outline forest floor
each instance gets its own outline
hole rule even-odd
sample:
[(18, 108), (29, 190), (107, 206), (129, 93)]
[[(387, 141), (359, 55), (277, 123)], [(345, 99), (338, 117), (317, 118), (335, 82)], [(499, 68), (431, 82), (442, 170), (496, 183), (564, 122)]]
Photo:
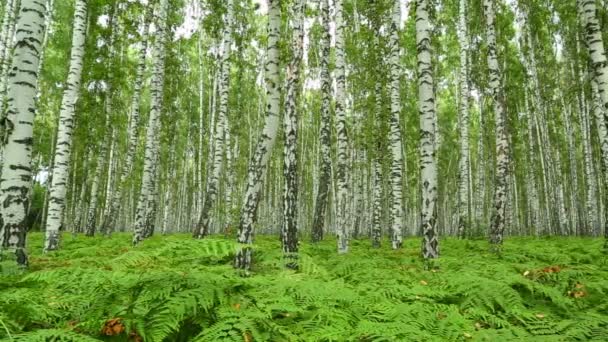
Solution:
[(600, 253), (602, 240), (575, 238), (508, 238), (501, 257), (490, 254), (486, 240), (441, 240), (442, 255), (437, 269), (426, 270), (419, 258), (419, 238), (406, 239), (403, 250), (391, 251), (387, 242), (381, 249), (372, 249), (368, 240), (352, 241), (350, 254), (337, 256), (334, 240), (328, 240), (318, 245), (301, 242), (300, 271), (283, 270), (280, 246), (277, 237), (261, 237), (255, 242), (255, 271), (250, 277), (240, 277), (231, 266), (236, 244), (222, 237), (194, 240), (188, 235), (154, 236), (138, 247), (130, 247), (130, 235), (116, 234), (111, 238), (64, 235), (60, 251), (42, 255), (42, 234), (34, 233), (29, 236), (30, 270), (23, 272), (8, 261), (0, 262), (0, 341), (378, 341), (608, 341), (608, 258)]

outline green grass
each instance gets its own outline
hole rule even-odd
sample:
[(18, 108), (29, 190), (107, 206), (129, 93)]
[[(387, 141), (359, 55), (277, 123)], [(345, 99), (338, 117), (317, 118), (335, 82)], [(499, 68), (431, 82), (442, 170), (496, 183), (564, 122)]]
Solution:
[[(608, 260), (600, 253), (602, 240), (576, 238), (509, 238), (500, 257), (489, 254), (486, 241), (441, 240), (442, 256), (436, 270), (425, 270), (418, 256), (419, 239), (407, 239), (402, 250), (372, 249), (367, 240), (354, 241), (348, 255), (336, 255), (334, 240), (315, 246), (302, 242), (299, 272), (282, 269), (279, 241), (277, 237), (261, 237), (256, 242), (254, 275), (246, 278), (237, 275), (231, 265), (236, 245), (219, 237), (196, 241), (185, 235), (155, 236), (136, 248), (130, 247), (130, 235), (116, 235), (109, 239), (64, 236), (62, 251), (41, 255), (42, 235), (37, 232), (29, 237), (30, 269), (24, 273), (7, 260), (0, 263), (0, 340), (9, 341), (379, 341), (608, 341)], [(112, 328), (125, 331), (109, 337)]]

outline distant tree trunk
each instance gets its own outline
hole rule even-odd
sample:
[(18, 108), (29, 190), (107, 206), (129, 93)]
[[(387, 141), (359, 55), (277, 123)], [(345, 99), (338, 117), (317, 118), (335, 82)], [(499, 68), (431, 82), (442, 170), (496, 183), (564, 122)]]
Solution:
[(297, 0), (293, 3), (292, 54), (286, 73), (287, 81), (287, 93), (285, 103), (285, 111), (283, 124), (284, 144), (284, 160), (283, 169), (284, 181), (282, 230), (281, 234), (283, 254), (286, 267), (293, 269), (298, 269), (298, 191), (298, 165), (297, 150), (299, 111), (298, 107), (301, 90), (300, 68), (303, 56), (304, 20), (304, 0)]
[(53, 176), (50, 191), (48, 214), (46, 225), (46, 236), (44, 250), (48, 252), (59, 248), (59, 233), (64, 217), (67, 186), (70, 162), (75, 108), (79, 96), (85, 49), (85, 42), (87, 11), (87, 0), (76, 0), (75, 7), (71, 55), (68, 76), (61, 106), (57, 140), (55, 147), (55, 154), (53, 168)]
[(319, 177), (312, 230), (312, 242), (318, 242), (322, 240), (326, 218), (331, 177), (331, 156), (330, 154), (331, 146), (331, 80), (329, 71), (330, 45), (329, 4), (328, 0), (322, 0), (323, 5), (321, 10), (323, 31), (321, 42), (321, 90), (322, 94), (320, 140), (320, 147), (321, 155), (319, 159), (319, 168), (320, 172)]
[(508, 142), (506, 132), (506, 115), (504, 107), (504, 91), (501, 83), (502, 77), (497, 55), (496, 32), (495, 26), (496, 16), (494, 8), (495, 4), (495, 0), (483, 0), (483, 4), (486, 21), (486, 28), (488, 52), (487, 58), (489, 73), (489, 87), (492, 97), (495, 117), (496, 135), (496, 179), (493, 204), (494, 210), (492, 215), (490, 231), (490, 241), (493, 245), (495, 250), (498, 251), (503, 242), (503, 236), (505, 228), (505, 222), (507, 194), (507, 176), (509, 164), (508, 151)]
[(402, 245), (403, 225), (404, 214), (403, 205), (403, 153), (402, 146), (400, 117), (401, 113), (400, 82), (399, 39), (399, 34), (398, 29), (401, 18), (401, 14), (400, 9), (401, 1), (397, 0), (394, 3), (391, 23), (389, 43), (391, 49), (390, 54), (391, 83), (390, 87), (391, 107), (390, 129), (391, 161), (390, 175), (391, 187), (391, 218), (392, 222), (391, 233), (392, 249), (400, 249)]
[(336, 101), (335, 110), (337, 141), (337, 199), (336, 207), (337, 223), (337, 232), (338, 254), (348, 253), (350, 229), (347, 225), (347, 219), (348, 189), (347, 175), (349, 146), (346, 122), (346, 115), (345, 106), (346, 100), (345, 51), (344, 32), (345, 26), (343, 15), (343, 4), (342, 0), (335, 0), (335, 18), (336, 28), (335, 37), (336, 65), (335, 69), (336, 85)]
[(460, 50), (459, 97), (459, 142), (460, 144), (458, 206), (459, 210), (458, 223), (458, 236), (463, 237), (470, 228), (470, 224), (471, 208), (469, 176), (470, 162), (469, 157), (470, 153), (469, 142), (469, 109), (468, 64), (468, 34), (466, 16), (466, 0), (460, 0), (459, 14), (458, 35)]
[(150, 25), (150, 17), (152, 12), (149, 8), (146, 12), (144, 20), (144, 31), (141, 38), (135, 82), (131, 99), (129, 124), (127, 134), (128, 138), (127, 147), (127, 151), (124, 162), (121, 169), (120, 177), (111, 196), (110, 206), (104, 228), (105, 233), (109, 235), (116, 229), (116, 225), (119, 214), (119, 207), (124, 193), (123, 188), (131, 172), (132, 167), (138, 142), (138, 137), (137, 128), (139, 124), (140, 104), (146, 66), (146, 56), (148, 44), (148, 36)]
[(27, 230), (26, 217), (30, 201), (32, 172), (31, 165), (34, 113), (36, 112), (35, 99), (38, 83), (38, 68), (40, 57), (42, 37), (45, 29), (44, 22), (47, 10), (44, 3), (36, 0), (22, 0), (19, 9), (19, 13), (17, 21), (16, 40), (14, 45), (9, 82), (6, 138), (3, 152), (2, 179), (0, 186), (0, 199), (3, 204), (0, 212), (2, 217), (0, 228), (0, 248), (5, 246), (15, 251), (17, 264), (23, 267), (27, 267), (28, 261), (25, 247)]
[(224, 152), (226, 150), (225, 139), (228, 111), (230, 71), (230, 66), (229, 59), (232, 42), (231, 37), (231, 31), (233, 11), (233, 5), (232, 0), (226, 1), (227, 12), (224, 18), (224, 26), (222, 50), (222, 54), (220, 64), (219, 102), (218, 118), (214, 132), (213, 158), (206, 192), (198, 224), (193, 237), (202, 238), (209, 234), (210, 214), (213, 205), (216, 201), (222, 171)]
[(247, 179), (247, 186), (242, 208), (237, 241), (241, 244), (246, 244), (238, 251), (235, 262), (235, 268), (250, 270), (252, 261), (252, 254), (251, 245), (253, 241), (254, 229), (263, 181), (271, 154), (276, 140), (280, 119), (279, 114), (280, 110), (279, 57), (279, 48), (281, 13), (280, 0), (268, 0), (268, 15), (269, 19), (268, 28), (268, 46), (265, 70), (265, 75), (267, 87), (267, 108), (263, 131), (259, 138), (255, 152), (250, 161)]
[(431, 34), (428, 9), (429, 0), (416, 0), (416, 30), (418, 73), (418, 108), (420, 116), (420, 157), (422, 197), (421, 210), (421, 228), (423, 237), (421, 253), (424, 259), (433, 259), (439, 257), (439, 249), (437, 225), (437, 165), (435, 153), (435, 135), (436, 129), (435, 125), (436, 119), (434, 86), (431, 50)]
[(146, 137), (144, 164), (144, 171), (142, 179), (142, 186), (137, 206), (134, 232), (132, 241), (135, 246), (146, 237), (151, 235), (154, 229), (154, 219), (155, 207), (158, 152), (158, 132), (163, 103), (164, 78), (165, 68), (165, 46), (167, 35), (167, 22), (168, 0), (161, 0), (160, 2), (158, 14), (155, 21), (158, 32), (157, 39), (154, 49), (154, 60), (152, 81), (151, 88), (151, 108)]
[[(373, 200), (372, 221), (372, 247), (376, 248), (380, 248), (381, 244), (382, 232), (382, 170), (381, 161), (383, 152), (381, 147), (383, 138), (380, 134), (376, 134), (373, 141), (373, 155), (374, 157), (372, 163)], [(375, 87), (375, 110), (374, 129), (377, 133), (381, 131), (381, 121), (383, 108), (382, 95), (382, 84), (377, 80)]]

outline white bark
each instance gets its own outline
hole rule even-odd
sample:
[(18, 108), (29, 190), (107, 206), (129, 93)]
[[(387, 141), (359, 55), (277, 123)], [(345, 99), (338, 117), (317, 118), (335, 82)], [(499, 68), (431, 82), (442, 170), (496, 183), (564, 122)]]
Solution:
[(15, 32), (16, 18), (17, 14), (16, 13), (18, 0), (9, 0), (6, 6), (6, 10), (4, 14), (4, 18), (2, 24), (2, 31), (0, 31), (0, 117), (5, 115), (4, 109), (5, 107), (5, 97), (9, 80), (8, 79), (8, 72), (11, 65), (11, 57), (10, 48), (12, 45)]
[(487, 58), (489, 75), (489, 88), (492, 98), (495, 117), (496, 135), (496, 163), (495, 186), (493, 205), (494, 209), (492, 215), (490, 231), (490, 242), (496, 246), (502, 245), (503, 240), (503, 236), (505, 228), (505, 220), (507, 201), (507, 174), (509, 165), (508, 150), (508, 143), (506, 133), (506, 115), (504, 107), (504, 92), (501, 83), (502, 79), (500, 67), (498, 62), (496, 36), (496, 15), (494, 7), (495, 5), (495, 0), (483, 0), (483, 4), (486, 22), (486, 29), (488, 52)]
[(165, 61), (165, 46), (167, 35), (167, 22), (168, 0), (161, 0), (158, 13), (155, 21), (158, 33), (154, 48), (154, 62), (151, 89), (151, 108), (146, 136), (144, 164), (141, 192), (138, 200), (132, 244), (136, 245), (153, 232), (155, 207), (157, 161), (158, 159), (158, 129), (160, 125), (160, 116), (162, 111), (164, 83)]
[(346, 197), (349, 195), (347, 178), (349, 146), (346, 122), (346, 111), (345, 107), (346, 97), (345, 89), (346, 87), (345, 64), (345, 44), (344, 37), (345, 23), (343, 17), (343, 0), (335, 0), (335, 21), (336, 25), (335, 40), (336, 65), (335, 70), (336, 83), (335, 106), (335, 110), (337, 141), (337, 164), (336, 177), (337, 198), (336, 209), (338, 254), (348, 253), (349, 245), (350, 229), (347, 224), (347, 206), (350, 199)]
[(459, 87), (459, 118), (458, 122), (460, 135), (459, 140), (460, 147), (459, 168), (458, 207), (459, 211), (458, 220), (458, 235), (463, 236), (470, 227), (471, 203), (469, 176), (470, 162), (469, 157), (470, 153), (469, 142), (469, 95), (470, 97), (468, 82), (468, 56), (469, 52), (468, 35), (466, 15), (466, 0), (460, 0), (459, 7), (458, 37), (460, 48), (460, 58)]
[(280, 99), (279, 72), (279, 47), (281, 15), (280, 0), (268, 0), (269, 11), (268, 15), (269, 19), (268, 30), (268, 45), (265, 74), (267, 89), (267, 104), (263, 130), (259, 138), (255, 152), (250, 162), (248, 173), (246, 190), (242, 208), (237, 241), (244, 245), (239, 251), (236, 258), (235, 266), (242, 269), (249, 270), (251, 266), (251, 245), (253, 241), (254, 228), (253, 226), (256, 219), (260, 195), (269, 160), (276, 141), (280, 119), (279, 113)]
[(5, 147), (3, 152), (2, 179), (0, 186), (0, 193), (2, 221), (0, 228), (0, 247), (6, 246), (15, 252), (18, 264), (25, 267), (28, 263), (25, 249), (27, 228), (25, 222), (30, 199), (32, 173), (31, 166), (31, 161), (33, 137), (33, 125), (35, 109), (35, 98), (38, 82), (38, 66), (40, 59), (42, 37), (45, 29), (44, 24), (46, 9), (44, 1), (40, 0), (22, 0), (19, 9), (19, 15), (17, 20), (16, 41), (14, 47), (11, 68), (12, 72), (9, 77), (8, 104)]
[(77, 0), (75, 4), (72, 44), (69, 71), (60, 111), (58, 133), (55, 148), (55, 154), (52, 174), (53, 174), (50, 190), (48, 213), (46, 224), (46, 236), (44, 250), (49, 251), (57, 249), (59, 242), (59, 232), (62, 225), (65, 209), (66, 194), (70, 163), (75, 107), (80, 93), (85, 47), (87, 12), (87, 0)]
[(422, 257), (426, 259), (439, 258), (439, 250), (437, 226), (437, 165), (435, 153), (435, 137), (436, 129), (435, 124), (436, 120), (435, 101), (431, 52), (431, 34), (428, 9), (429, 0), (417, 0), (416, 13), (416, 30), (418, 73), (418, 106), (420, 118), (420, 154), (422, 198), (421, 208), (422, 232), (423, 237), (422, 246)]
[(222, 54), (220, 63), (219, 98), (219, 105), (218, 118), (214, 132), (213, 159), (207, 185), (207, 189), (201, 212), (199, 221), (194, 236), (197, 238), (202, 238), (209, 234), (210, 216), (210, 212), (216, 202), (221, 178), (225, 147), (225, 136), (227, 128), (228, 107), (230, 79), (230, 65), (229, 60), (231, 44), (232, 44), (231, 33), (233, 10), (233, 4), (232, 0), (228, 0), (226, 3), (227, 12), (224, 19), (224, 26), (222, 46)]
[(397, 249), (401, 248), (402, 242), (404, 215), (403, 206), (403, 152), (402, 147), (400, 118), (401, 114), (400, 83), (400, 79), (399, 42), (399, 32), (398, 30), (401, 18), (401, 12), (400, 10), (401, 0), (395, 0), (392, 16), (389, 41), (390, 49), (390, 67), (391, 71), (390, 84), (391, 111), (390, 126), (390, 135), (391, 157), (392, 157), (390, 170), (391, 194), (392, 201), (391, 206), (391, 216), (392, 220), (391, 235), (392, 248)]

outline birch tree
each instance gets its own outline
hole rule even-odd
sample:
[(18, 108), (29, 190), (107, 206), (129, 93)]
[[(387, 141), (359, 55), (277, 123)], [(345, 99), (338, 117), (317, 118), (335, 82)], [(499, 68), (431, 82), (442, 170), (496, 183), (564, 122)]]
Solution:
[(75, 107), (79, 97), (85, 49), (85, 45), (87, 14), (87, 0), (76, 0), (75, 6), (71, 54), (69, 66), (69, 71), (60, 111), (59, 123), (52, 174), (53, 176), (50, 191), (48, 210), (48, 216), (46, 222), (46, 236), (44, 250), (49, 251), (57, 249), (59, 242), (59, 231), (63, 224), (68, 178), (70, 163)]
[[(604, 126), (608, 125), (608, 61), (606, 57), (605, 49), (600, 25), (596, 15), (596, 5), (594, 0), (577, 0), (578, 9), (581, 14), (580, 18), (585, 40), (586, 46), (588, 50), (595, 83), (596, 83), (603, 110), (604, 120)], [(608, 251), (608, 221), (606, 221), (604, 229), (605, 244), (604, 249)]]
[(202, 238), (209, 234), (210, 216), (210, 211), (217, 198), (223, 163), (224, 154), (225, 150), (230, 147), (225, 146), (225, 133), (228, 128), (227, 124), (230, 70), (229, 56), (232, 43), (231, 36), (231, 31), (233, 11), (233, 4), (232, 0), (226, 1), (227, 12), (224, 19), (224, 25), (222, 49), (222, 54), (220, 63), (219, 98), (219, 108), (214, 135), (213, 161), (211, 167), (209, 180), (199, 220), (194, 236), (197, 238)]
[(470, 167), (469, 128), (469, 89), (468, 84), (469, 80), (468, 69), (468, 57), (469, 51), (467, 23), (467, 0), (459, 0), (459, 7), (458, 34), (458, 39), (460, 47), (460, 69), (458, 82), (459, 86), (458, 108), (459, 114), (458, 126), (460, 135), (459, 138), (460, 149), (459, 162), (459, 168), (458, 207), (459, 211), (458, 222), (458, 235), (463, 236), (470, 227), (471, 206), (469, 174)]
[(331, 83), (329, 68), (330, 42), (330, 23), (329, 4), (328, 0), (322, 0), (321, 17), (322, 26), (321, 51), (321, 73), (320, 75), (322, 100), (321, 107), (321, 123), (319, 141), (320, 150), (319, 167), (320, 172), (315, 205), (312, 232), (312, 242), (318, 242), (323, 239), (323, 230), (325, 224), (331, 178), (331, 156), (330, 152), (331, 146)]
[(235, 262), (235, 268), (247, 270), (251, 269), (252, 255), (251, 245), (253, 241), (254, 228), (263, 180), (277, 136), (280, 118), (279, 116), (280, 96), (279, 73), (279, 47), (281, 15), (280, 0), (268, 0), (268, 7), (268, 40), (267, 55), (265, 67), (265, 78), (267, 90), (267, 103), (263, 131), (258, 140), (256, 148), (249, 165), (245, 194), (241, 214), (237, 241), (242, 245), (237, 254)]
[(151, 107), (146, 135), (144, 166), (141, 191), (137, 204), (134, 233), (133, 234), (133, 244), (136, 245), (140, 242), (153, 231), (154, 220), (156, 184), (158, 137), (158, 131), (163, 102), (165, 55), (165, 47), (167, 32), (167, 22), (168, 0), (161, 0), (155, 20), (156, 25), (159, 33), (156, 37), (153, 60), (154, 60), (152, 81), (151, 88)]
[(496, 132), (496, 174), (495, 187), (493, 203), (494, 211), (492, 214), (490, 230), (490, 241), (498, 252), (503, 241), (503, 236), (505, 228), (505, 220), (507, 201), (507, 174), (509, 165), (508, 156), (508, 143), (506, 133), (506, 115), (504, 107), (504, 96), (501, 82), (502, 78), (497, 54), (496, 31), (495, 27), (496, 23), (495, 0), (483, 0), (483, 4), (486, 26), (487, 59), (489, 76), (489, 89), (492, 99), (495, 118)]
[(423, 239), (421, 252), (424, 259), (433, 259), (439, 257), (439, 249), (437, 229), (437, 165), (435, 151), (436, 112), (431, 51), (431, 33), (428, 8), (429, 0), (416, 0), (416, 35), (418, 70), (418, 107), (420, 118), (420, 155), (422, 195), (421, 212), (421, 223)]
[(398, 29), (401, 18), (401, 13), (400, 9), (401, 1), (395, 0), (392, 15), (389, 40), (390, 52), (390, 93), (391, 109), (390, 128), (391, 162), (390, 174), (392, 203), (391, 208), (391, 220), (392, 222), (391, 233), (392, 249), (400, 249), (402, 245), (403, 218), (403, 156), (400, 119), (401, 111), (400, 86), (399, 37)]
[(335, 0), (335, 42), (336, 62), (335, 71), (336, 85), (335, 120), (337, 139), (337, 170), (336, 174), (337, 178), (336, 183), (337, 193), (336, 199), (337, 233), (338, 253), (343, 254), (348, 252), (350, 230), (347, 224), (347, 207), (349, 200), (347, 197), (349, 193), (348, 189), (347, 172), (349, 156), (349, 146), (346, 122), (346, 107), (345, 109), (346, 95), (345, 90), (346, 86), (345, 63), (345, 46), (344, 37), (345, 25), (343, 17), (343, 0)]
[(26, 251), (26, 235), (28, 228), (26, 224), (26, 217), (29, 204), (33, 173), (31, 167), (34, 113), (36, 112), (35, 99), (38, 83), (38, 65), (40, 61), (41, 43), (45, 28), (44, 24), (47, 9), (43, 0), (21, 0), (16, 27), (16, 34), (11, 65), (13, 72), (9, 75), (8, 106), (6, 117), (7, 129), (4, 142), (2, 173), (2, 180), (0, 184), (0, 199), (3, 204), (0, 211), (2, 217), (0, 229), (0, 247), (7, 247), (15, 252), (17, 264), (27, 268), (28, 262)]
[(284, 145), (284, 162), (283, 166), (284, 184), (283, 202), (282, 243), (283, 253), (286, 267), (294, 269), (298, 268), (298, 236), (298, 177), (297, 173), (298, 167), (297, 151), (299, 111), (298, 107), (301, 88), (300, 71), (303, 54), (303, 40), (304, 36), (303, 23), (304, 0), (295, 0), (292, 9), (293, 16), (292, 23), (292, 55), (286, 71), (287, 83), (287, 90), (283, 123)]
[(120, 202), (123, 195), (123, 187), (131, 172), (138, 142), (137, 129), (139, 122), (141, 95), (144, 81), (146, 66), (146, 57), (148, 46), (150, 23), (151, 9), (146, 9), (146, 13), (143, 21), (144, 29), (141, 39), (138, 58), (135, 81), (133, 87), (133, 93), (130, 104), (129, 121), (127, 135), (128, 139), (126, 156), (120, 172), (120, 177), (113, 192), (111, 197), (108, 218), (104, 223), (104, 232), (109, 235), (115, 230), (119, 211)]

